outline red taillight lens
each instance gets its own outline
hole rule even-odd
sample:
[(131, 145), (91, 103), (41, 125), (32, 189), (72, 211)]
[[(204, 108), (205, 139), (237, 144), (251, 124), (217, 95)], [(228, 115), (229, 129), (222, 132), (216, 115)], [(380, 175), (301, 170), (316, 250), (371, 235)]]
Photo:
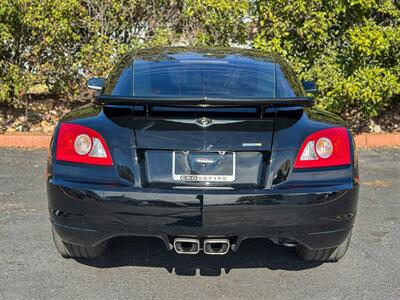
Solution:
[(102, 136), (94, 130), (80, 125), (75, 124), (63, 123), (60, 127), (57, 140), (56, 157), (57, 160), (64, 161), (87, 164), (110, 166), (113, 164), (109, 150)]
[(294, 168), (314, 168), (336, 166), (347, 165), (351, 163), (350, 150), (350, 145), (348, 133), (346, 128), (330, 128), (315, 132), (306, 138), (302, 145), (295, 161)]

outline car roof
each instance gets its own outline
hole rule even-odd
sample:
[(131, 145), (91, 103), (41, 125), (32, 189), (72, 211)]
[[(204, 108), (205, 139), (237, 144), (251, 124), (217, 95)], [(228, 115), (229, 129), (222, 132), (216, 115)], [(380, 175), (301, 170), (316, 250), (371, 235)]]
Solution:
[(156, 48), (136, 49), (130, 52), (126, 56), (126, 60), (134, 60), (157, 61), (167, 60), (179, 58), (182, 59), (195, 60), (199, 59), (204, 60), (213, 60), (217, 59), (222, 60), (235, 59), (235, 62), (240, 63), (255, 63), (259, 62), (268, 63), (276, 63), (280, 61), (278, 54), (254, 49), (234, 48), (202, 47), (154, 47)]

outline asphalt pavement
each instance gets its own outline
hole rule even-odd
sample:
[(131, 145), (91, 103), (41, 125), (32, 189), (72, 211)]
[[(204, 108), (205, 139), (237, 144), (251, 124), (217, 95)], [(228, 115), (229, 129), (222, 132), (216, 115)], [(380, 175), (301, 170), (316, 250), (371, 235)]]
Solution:
[(291, 249), (277, 246), (266, 240), (250, 240), (244, 242), (238, 252), (219, 257), (201, 255), (195, 256), (182, 256), (167, 251), (160, 240), (147, 238), (120, 238), (112, 240), (104, 257), (93, 260), (83, 260), (64, 259), (56, 252), (51, 240), (44, 180), (44, 172), (46, 160), (46, 150), (35, 150), (0, 149), (0, 299), (69, 299), (73, 298), (94, 299), (236, 299), (240, 298), (259, 299), (400, 299), (400, 149), (361, 150), (360, 155), (361, 177), (362, 182), (358, 214), (350, 248), (345, 257), (338, 263), (312, 263), (300, 261)]

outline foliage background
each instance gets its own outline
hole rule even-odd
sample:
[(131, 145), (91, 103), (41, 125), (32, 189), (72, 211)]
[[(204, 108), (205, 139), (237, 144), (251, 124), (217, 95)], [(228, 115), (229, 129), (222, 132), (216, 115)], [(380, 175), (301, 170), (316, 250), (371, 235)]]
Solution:
[(73, 101), (81, 97), (86, 79), (92, 76), (106, 76), (114, 62), (131, 48), (165, 45), (236, 46), (243, 45), (277, 52), (288, 60), (302, 79), (316, 80), (319, 87), (318, 105), (331, 111), (342, 114), (352, 108), (357, 108), (365, 118), (377, 117), (385, 110), (399, 108), (400, 80), (400, 6), (398, 1), (388, 0), (297, 0), (293, 1), (281, 0), (264, 1), (256, 0), (149, 0), (0, 0), (0, 101), (13, 105), (26, 101), (32, 93), (48, 92), (57, 95), (66, 101)]

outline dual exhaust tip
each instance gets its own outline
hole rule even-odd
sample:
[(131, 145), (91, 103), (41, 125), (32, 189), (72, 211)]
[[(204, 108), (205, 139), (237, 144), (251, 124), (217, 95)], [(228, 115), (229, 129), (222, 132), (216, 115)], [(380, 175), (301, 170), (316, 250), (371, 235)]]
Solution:
[(230, 248), (230, 243), (228, 239), (206, 239), (203, 243), (203, 247), (201, 247), (199, 239), (187, 238), (176, 238), (173, 243), (174, 249), (178, 254), (198, 254), (202, 249), (205, 254), (212, 255), (223, 255), (227, 254)]

